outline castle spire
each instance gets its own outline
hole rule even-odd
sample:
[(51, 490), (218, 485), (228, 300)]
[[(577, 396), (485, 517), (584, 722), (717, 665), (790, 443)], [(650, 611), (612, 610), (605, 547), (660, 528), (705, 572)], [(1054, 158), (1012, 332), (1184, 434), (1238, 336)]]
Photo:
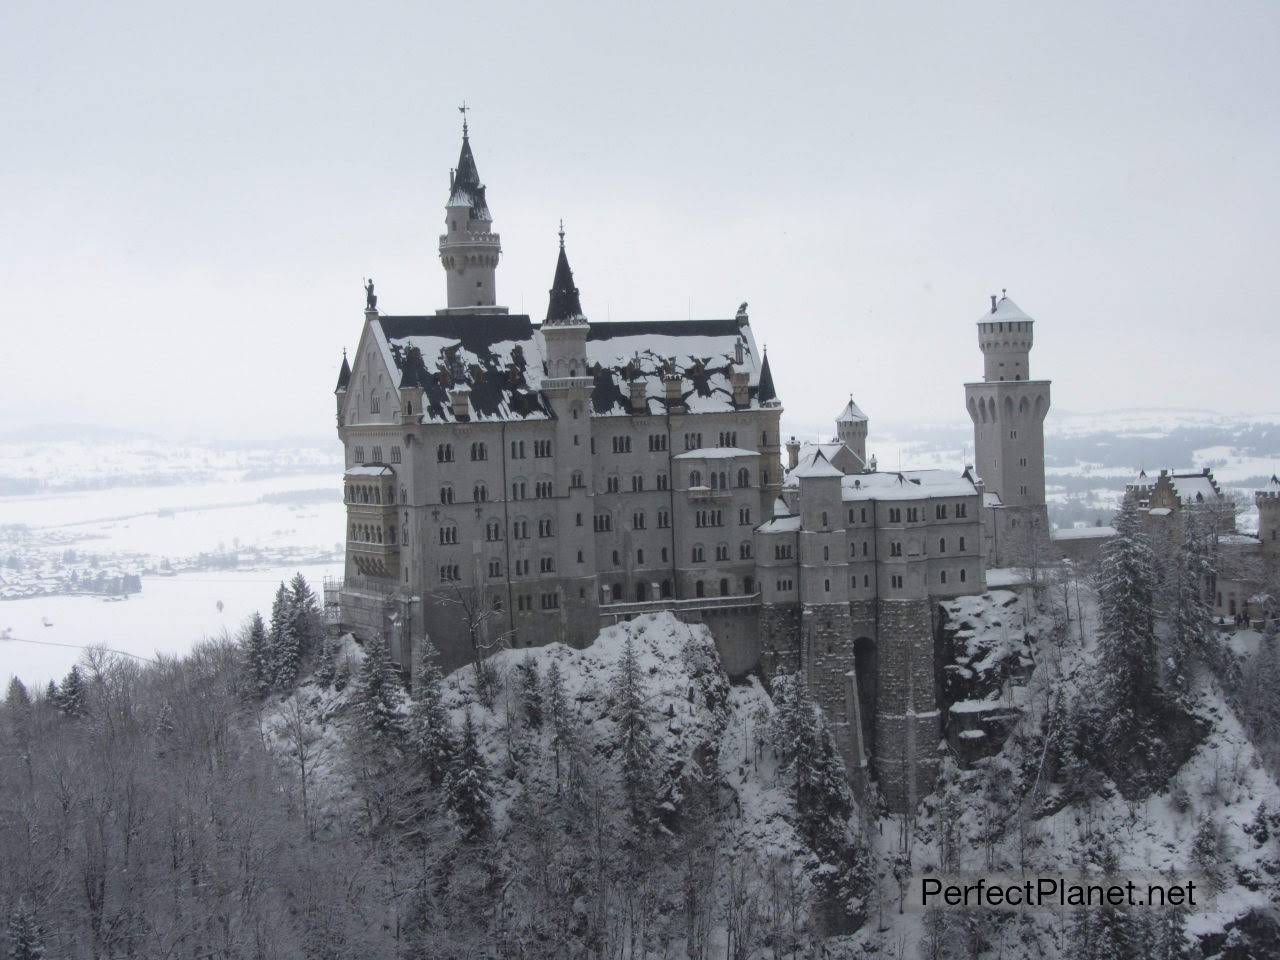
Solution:
[(465, 102), (458, 108), (463, 116), (463, 135), (457, 165), (451, 173), (449, 198), (445, 210), (445, 232), (441, 235), (439, 245), (440, 260), (447, 277), (447, 308), (454, 309), (494, 308), (496, 303), (495, 283), (497, 266), (501, 255), (500, 237), (492, 229), (492, 217), (487, 204), (486, 189), (480, 178), (469, 138), (468, 108)]
[(550, 324), (580, 321), (584, 319), (578, 289), (574, 284), (572, 272), (568, 261), (564, 243), (563, 221), (561, 221), (559, 233), (560, 245), (553, 283), (549, 293), (549, 304), (545, 322)]
[(758, 401), (762, 404), (777, 399), (776, 392), (772, 376), (766, 348), (764, 352), (760, 373), (757, 396)]

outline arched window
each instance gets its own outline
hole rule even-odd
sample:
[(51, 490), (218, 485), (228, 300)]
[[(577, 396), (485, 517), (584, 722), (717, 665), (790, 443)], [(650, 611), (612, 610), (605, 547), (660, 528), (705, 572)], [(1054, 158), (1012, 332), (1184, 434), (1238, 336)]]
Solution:
[(644, 582), (639, 582), (636, 587), (636, 602), (645, 602), (648, 598), (648, 585)]
[(479, 503), (487, 501), (487, 489), (485, 484), (479, 483), (473, 488), (473, 501)]
[(614, 583), (611, 588), (611, 599), (616, 602), (621, 601), (623, 596), (621, 583)]
[(745, 576), (743, 582), (744, 594), (751, 595), (754, 591), (754, 579), (750, 576)]
[(672, 594), (672, 587), (670, 579), (664, 579), (661, 584), (661, 598), (670, 598)]
[(702, 477), (700, 471), (696, 470), (692, 470), (689, 475), (689, 487), (698, 487), (702, 485)]
[(695, 597), (701, 598), (705, 596), (705, 589), (703, 581), (699, 580), (695, 582)]
[(719, 585), (720, 591), (719, 596), (728, 596), (730, 592), (729, 587), (729, 582), (727, 578), (722, 578)]
[(938, 542), (939, 544), (939, 553), (946, 553), (946, 538), (940, 538)]
[(744, 467), (738, 470), (737, 475), (737, 486), (740, 488), (745, 488), (749, 486), (750, 480), (749, 470)]

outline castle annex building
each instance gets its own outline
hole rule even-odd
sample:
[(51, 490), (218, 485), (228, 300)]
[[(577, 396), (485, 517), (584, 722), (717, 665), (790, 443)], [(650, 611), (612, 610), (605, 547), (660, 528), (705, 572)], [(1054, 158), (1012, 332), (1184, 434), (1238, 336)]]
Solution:
[(497, 305), (496, 275), (502, 252), (465, 124), (461, 152), (451, 178), (438, 254), (446, 275), (447, 306), (422, 315), (384, 315), (370, 282), (359, 345), (342, 365), (336, 389), (338, 432), (345, 450), (346, 565), (338, 603), (342, 626), (363, 638), (384, 638), (406, 671), (415, 645), (430, 635), (450, 668), (470, 661), (478, 650), (554, 642), (586, 645), (606, 623), (659, 609), (710, 626), (730, 674), (803, 670), (827, 713), (851, 772), (876, 779), (891, 807), (904, 810), (932, 788), (942, 727), (935, 659), (941, 600), (984, 591), (990, 557), (1008, 554), (1034, 530), (1046, 537), (1042, 423), (1049, 404), (1049, 383), (1028, 379), (1032, 321), (1005, 297), (978, 321), (986, 376), (965, 389), (974, 424), (978, 470), (878, 472), (866, 453), (868, 419), (851, 399), (838, 416), (832, 443), (784, 444), (780, 432), (782, 406), (744, 304), (732, 318), (603, 323), (584, 314), (562, 231), (546, 313), (539, 321)]

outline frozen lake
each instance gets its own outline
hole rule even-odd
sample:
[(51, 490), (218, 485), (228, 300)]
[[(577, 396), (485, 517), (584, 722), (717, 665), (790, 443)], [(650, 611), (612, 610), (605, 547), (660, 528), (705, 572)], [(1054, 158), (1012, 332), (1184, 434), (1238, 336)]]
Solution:
[(98, 644), (143, 657), (152, 657), (157, 652), (180, 655), (203, 638), (235, 633), (255, 609), (268, 619), (272, 598), (280, 582), (301, 571), (319, 598), (323, 576), (341, 577), (341, 563), (218, 572), (203, 572), (167, 577), (146, 577), (142, 592), (122, 601), (108, 601), (96, 596), (55, 596), (0, 602), (0, 634), (10, 638), (0, 640), (0, 682), (7, 686), (10, 676), (17, 675), (29, 686), (44, 686), (49, 679), (60, 679), (80, 657), (83, 645)]

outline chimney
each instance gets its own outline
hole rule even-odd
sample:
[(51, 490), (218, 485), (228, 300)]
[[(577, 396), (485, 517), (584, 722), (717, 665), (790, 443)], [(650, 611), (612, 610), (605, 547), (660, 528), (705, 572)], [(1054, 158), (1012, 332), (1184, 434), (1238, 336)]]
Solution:
[(450, 399), (454, 417), (459, 421), (469, 421), (471, 416), (470, 405), (470, 391), (468, 387), (463, 386), (450, 391)]
[(664, 363), (664, 371), (662, 377), (665, 399), (668, 410), (683, 406), (682, 388), (683, 380), (676, 368), (674, 357)]
[(749, 405), (749, 372), (745, 370), (734, 369), (731, 375), (733, 404), (735, 408), (744, 409)]
[(632, 414), (642, 415), (648, 413), (647, 390), (645, 378), (637, 376), (629, 381), (629, 392), (630, 410)]
[(801, 445), (793, 435), (786, 443), (786, 448), (788, 464), (788, 470), (792, 470), (796, 468), (798, 464), (798, 458)]
[(992, 314), (996, 313), (997, 309), (997, 296), (994, 294), (990, 295), (991, 307), (991, 312)]

